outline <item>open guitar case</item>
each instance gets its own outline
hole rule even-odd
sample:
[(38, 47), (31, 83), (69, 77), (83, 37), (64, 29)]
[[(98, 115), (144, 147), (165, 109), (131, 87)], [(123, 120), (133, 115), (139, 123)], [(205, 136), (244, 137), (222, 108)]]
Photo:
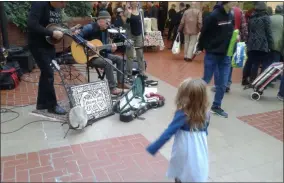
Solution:
[[(136, 119), (144, 120), (145, 119), (140, 117), (140, 116), (148, 111), (149, 109), (161, 107), (165, 104), (165, 100), (164, 97), (156, 95), (154, 96), (149, 95), (145, 97), (149, 98), (147, 100), (147, 102), (144, 97), (145, 87), (146, 85), (144, 77), (140, 75), (137, 75), (133, 83), (133, 84), (132, 88), (125, 93), (114, 105), (114, 112), (119, 113), (119, 117), (120, 121), (125, 122), (130, 122)], [(138, 101), (137, 102), (133, 104), (134, 100)]]

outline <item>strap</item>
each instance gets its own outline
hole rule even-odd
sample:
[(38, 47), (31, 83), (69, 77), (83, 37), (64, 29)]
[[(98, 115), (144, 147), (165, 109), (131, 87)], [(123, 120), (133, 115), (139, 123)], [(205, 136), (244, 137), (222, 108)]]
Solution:
[(180, 40), (180, 33), (178, 31), (175, 41), (179, 42)]
[(239, 8), (235, 7), (233, 7), (234, 15), (234, 27), (235, 31), (236, 29), (240, 30), (241, 20), (241, 10)]

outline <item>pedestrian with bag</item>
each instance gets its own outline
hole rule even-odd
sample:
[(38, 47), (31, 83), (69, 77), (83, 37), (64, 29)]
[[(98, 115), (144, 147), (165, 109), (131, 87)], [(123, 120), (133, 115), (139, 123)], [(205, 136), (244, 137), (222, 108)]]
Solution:
[(185, 11), (185, 12), (182, 17), (180, 24), (178, 28), (178, 32), (183, 32), (185, 40), (184, 41), (184, 60), (188, 62), (191, 62), (193, 57), (193, 53), (194, 47), (197, 41), (198, 33), (200, 32), (202, 25), (202, 13), (197, 7), (197, 2), (192, 2), (192, 7)]
[(221, 107), (221, 106), (229, 76), (231, 65), (231, 59), (227, 54), (231, 38), (232, 38), (234, 27), (230, 18), (230, 11), (232, 7), (232, 2), (223, 1), (218, 3), (213, 11), (206, 19), (203, 25), (197, 47), (199, 51), (205, 50), (204, 65), (204, 74), (203, 79), (206, 83), (210, 83), (211, 80), (216, 69), (218, 69), (219, 75), (218, 79), (215, 82), (216, 87), (216, 91), (213, 104), (211, 108), (211, 112), (223, 117), (227, 119), (228, 115)]
[(255, 11), (253, 15), (252, 15), (248, 24), (248, 41), (247, 43), (248, 59), (243, 70), (242, 85), (248, 85), (256, 79), (260, 65), (262, 65), (262, 72), (270, 65), (269, 58), (269, 53), (273, 47), (273, 41), (271, 29), (271, 21), (267, 11), (267, 7), (265, 2), (255, 2)]

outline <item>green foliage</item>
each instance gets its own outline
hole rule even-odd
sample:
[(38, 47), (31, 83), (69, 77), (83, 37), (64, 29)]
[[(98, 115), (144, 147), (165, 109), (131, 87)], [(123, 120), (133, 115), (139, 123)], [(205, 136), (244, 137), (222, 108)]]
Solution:
[[(23, 31), (26, 31), (27, 25), (28, 12), (29, 12), (31, 6), (31, 2), (27, 1), (5, 1), (4, 4), (5, 11), (8, 18), (11, 21), (18, 27)], [(69, 1), (71, 2), (67, 2), (66, 8), (62, 11), (62, 17), (63, 21), (67, 21), (72, 17), (85, 17), (90, 15), (92, 10), (92, 8), (90, 2), (78, 1)]]
[(25, 31), (27, 26), (27, 22), (28, 10), (30, 9), (31, 3), (32, 2), (24, 1), (16, 2), (18, 1), (9, 2), (5, 1), (7, 2), (4, 2), (4, 6), (6, 14), (9, 20), (13, 22), (14, 24), (22, 30)]
[(70, 17), (83, 17), (91, 15), (92, 10), (92, 6), (91, 6), (90, 2), (78, 1), (69, 1), (66, 6), (65, 11), (66, 15)]

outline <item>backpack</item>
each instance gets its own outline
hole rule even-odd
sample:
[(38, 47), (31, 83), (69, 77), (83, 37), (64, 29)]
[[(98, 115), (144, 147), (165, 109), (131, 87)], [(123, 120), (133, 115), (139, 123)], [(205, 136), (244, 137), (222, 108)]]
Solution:
[(5, 67), (4, 65), (3, 70), (0, 71), (0, 90), (11, 90), (16, 88), (19, 84), (19, 80), (16, 69), (12, 67), (6, 66)]

